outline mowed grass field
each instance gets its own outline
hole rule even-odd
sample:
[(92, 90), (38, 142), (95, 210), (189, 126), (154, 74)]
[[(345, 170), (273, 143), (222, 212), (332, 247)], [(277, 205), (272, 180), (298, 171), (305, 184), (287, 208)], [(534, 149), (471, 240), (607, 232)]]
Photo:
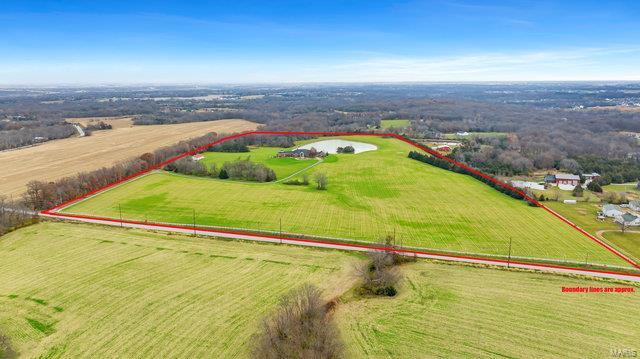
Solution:
[(416, 148), (395, 139), (358, 136), (350, 139), (376, 144), (378, 150), (355, 154), (341, 154), (310, 169), (309, 173), (320, 171), (327, 174), (329, 180), (328, 191), (319, 191), (313, 186), (289, 186), (277, 183), (273, 184), (238, 183), (208, 178), (199, 178), (162, 173), (152, 174), (123, 185), (67, 208), (65, 212), (118, 218), (120, 208), (124, 218), (181, 223), (192, 223), (195, 209), (197, 224), (274, 231), (280, 231), (280, 221), (284, 232), (376, 242), (395, 233), (396, 241), (406, 246), (451, 251), (507, 256), (511, 239), (512, 257), (543, 258), (564, 261), (596, 263), (623, 266), (629, 265), (540, 208), (528, 206), (524, 201), (515, 200), (470, 177), (444, 170), (407, 158), (408, 152)]
[(18, 196), (26, 190), (26, 184), (32, 180), (50, 181), (63, 177), (112, 165), (117, 162), (152, 151), (164, 146), (168, 146), (183, 140), (201, 136), (209, 132), (230, 133), (254, 130), (259, 126), (255, 123), (243, 120), (219, 120), (215, 121), (165, 125), (135, 126), (131, 127), (125, 126), (107, 130), (94, 132), (91, 136), (70, 138), (52, 141), (36, 146), (0, 152), (0, 162), (3, 166), (0, 176), (0, 194)]
[(262, 318), (274, 308), (283, 294), (303, 283), (312, 283), (320, 287), (326, 300), (340, 298), (333, 317), (337, 322), (349, 358), (376, 357), (406, 358), (411, 357), (606, 357), (612, 348), (637, 348), (640, 331), (640, 297), (639, 293), (613, 294), (587, 294), (561, 293), (562, 286), (622, 286), (614, 283), (551, 275), (432, 263), (421, 261), (403, 266), (398, 296), (391, 298), (362, 298), (353, 295), (354, 266), (364, 259), (361, 254), (269, 244), (248, 243), (74, 223), (44, 222), (0, 237), (0, 332), (8, 336), (14, 349), (24, 357), (248, 357), (252, 334), (257, 332)]
[(214, 162), (219, 170), (225, 162), (231, 162), (240, 159), (244, 160), (248, 158), (253, 162), (257, 162), (262, 163), (275, 171), (277, 180), (281, 180), (293, 174), (317, 163), (318, 161), (314, 159), (276, 158), (276, 154), (283, 148), (269, 147), (250, 147), (250, 152), (240, 153), (214, 152), (203, 152), (205, 158), (201, 161), (208, 169)]
[(351, 287), (354, 278), (349, 272), (358, 258), (335, 251), (313, 250), (284, 246), (205, 239), (96, 226), (48, 222), (22, 229), (0, 238), (0, 331), (10, 338), (13, 348), (25, 357), (246, 357), (251, 340), (263, 317), (274, 308), (280, 297), (293, 288), (304, 283), (312, 283), (323, 289), (328, 299)]
[(562, 287), (614, 287), (622, 285), (540, 274), (435, 264), (420, 261), (403, 268), (404, 277), (397, 298), (374, 298), (350, 301), (346, 298), (335, 314), (347, 345), (349, 357), (359, 358), (370, 357), (378, 358), (389, 357), (414, 358), (421, 357), (516, 358), (603, 358), (611, 356), (611, 349), (626, 348), (637, 350), (640, 342), (640, 288), (636, 287), (634, 293), (581, 293), (562, 293)]

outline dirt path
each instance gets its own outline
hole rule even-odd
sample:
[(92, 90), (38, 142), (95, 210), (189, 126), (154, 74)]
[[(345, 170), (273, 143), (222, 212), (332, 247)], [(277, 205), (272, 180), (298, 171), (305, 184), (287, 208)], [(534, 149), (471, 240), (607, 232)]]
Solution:
[(184, 140), (200, 136), (209, 132), (228, 133), (251, 131), (256, 129), (258, 124), (243, 120), (220, 120), (214, 121), (167, 125), (134, 126), (94, 132), (91, 136), (77, 137), (48, 142), (41, 145), (12, 151), (0, 152), (0, 163), (2, 167), (0, 174), (0, 194), (8, 196), (17, 196), (25, 191), (27, 183), (32, 180), (53, 180), (85, 171), (89, 171), (112, 165), (117, 162)]

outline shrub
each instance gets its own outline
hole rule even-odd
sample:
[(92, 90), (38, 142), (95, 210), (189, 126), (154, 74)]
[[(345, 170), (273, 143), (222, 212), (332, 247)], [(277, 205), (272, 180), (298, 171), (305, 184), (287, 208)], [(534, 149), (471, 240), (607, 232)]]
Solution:
[(263, 322), (262, 331), (257, 335), (252, 353), (254, 358), (339, 358), (343, 357), (343, 350), (344, 346), (340, 339), (339, 332), (327, 312), (333, 307), (322, 302), (320, 290), (311, 285), (304, 286), (286, 295), (281, 301), (275, 313)]
[(603, 191), (602, 187), (601, 186), (598, 181), (592, 181), (587, 185), (587, 189), (593, 192), (602, 193)]
[(314, 175), (318, 190), (326, 190), (328, 182), (327, 175), (321, 172), (316, 172), (315, 175)]
[(584, 191), (581, 185), (579, 184), (577, 185), (576, 185), (572, 192), (572, 195), (575, 197), (582, 197), (584, 192)]

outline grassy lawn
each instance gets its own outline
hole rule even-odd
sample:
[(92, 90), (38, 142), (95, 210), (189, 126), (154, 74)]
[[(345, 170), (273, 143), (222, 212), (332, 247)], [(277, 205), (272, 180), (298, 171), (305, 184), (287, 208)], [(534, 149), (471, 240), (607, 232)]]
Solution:
[(374, 298), (343, 303), (336, 314), (348, 348), (349, 356), (361, 358), (368, 357), (445, 357), (564, 358), (609, 357), (611, 348), (638, 348), (640, 333), (640, 322), (631, 318), (640, 318), (640, 293), (620, 294), (590, 294), (562, 293), (561, 286), (616, 286), (605, 283), (528, 273), (519, 273), (419, 262), (404, 268), (405, 279), (396, 298)]
[(406, 119), (395, 119), (391, 120), (381, 120), (381, 129), (400, 128), (404, 128), (409, 126), (410, 124), (410, 120)]
[(627, 253), (632, 256), (637, 260), (640, 261), (640, 233), (635, 233), (630, 231), (640, 230), (637, 228), (629, 228), (624, 234), (620, 232), (607, 232), (603, 233), (604, 238), (618, 247), (622, 249)]
[(512, 238), (512, 256), (542, 258), (583, 262), (586, 256), (593, 263), (628, 265), (541, 209), (528, 206), (524, 201), (515, 200), (485, 185), (471, 177), (447, 171), (407, 158), (407, 154), (414, 147), (394, 139), (357, 136), (356, 140), (375, 144), (379, 150), (356, 154), (339, 154), (308, 171), (325, 171), (329, 180), (328, 191), (319, 191), (312, 186), (289, 186), (282, 184), (235, 183), (221, 180), (157, 173), (135, 180), (70, 207), (64, 211), (117, 218), (120, 205), (124, 218), (182, 223), (191, 223), (194, 209), (197, 224), (279, 231), (280, 219), (285, 232), (368, 241), (378, 241), (394, 232), (397, 240), (407, 246), (452, 251), (459, 251), (506, 256)]
[(552, 187), (544, 190), (531, 190), (537, 196), (543, 193), (546, 198), (555, 200), (556, 199), (561, 202), (565, 200), (575, 200), (578, 202), (588, 202), (599, 203), (601, 200), (597, 195), (592, 192), (585, 189), (582, 197), (576, 197), (572, 195), (572, 191), (568, 191), (562, 190), (556, 187)]
[(236, 160), (249, 158), (251, 161), (265, 164), (269, 168), (273, 169), (276, 174), (277, 179), (281, 180), (294, 173), (302, 170), (318, 162), (312, 159), (308, 160), (300, 160), (292, 158), (276, 158), (277, 153), (284, 149), (275, 147), (251, 147), (249, 153), (206, 152), (203, 153), (205, 157), (202, 162), (208, 169), (214, 162), (219, 170), (225, 162), (231, 162)]
[(356, 257), (335, 251), (312, 250), (292, 247), (216, 240), (95, 226), (48, 222), (22, 229), (0, 238), (0, 330), (11, 338), (12, 346), (24, 357), (224, 357), (248, 356), (247, 346), (262, 317), (274, 307), (281, 296), (293, 287), (309, 282), (323, 288), (328, 297), (337, 295), (352, 285), (353, 278), (349, 272)]
[(320, 287), (326, 299), (342, 297), (334, 314), (350, 358), (375, 357), (582, 357), (608, 357), (611, 348), (635, 348), (640, 331), (640, 297), (639, 292), (623, 294), (587, 294), (561, 293), (561, 286), (618, 286), (613, 283), (542, 274), (441, 264), (419, 261), (402, 267), (403, 279), (395, 298), (357, 298), (352, 293), (354, 264), (361, 260), (361, 255), (335, 251), (221, 240), (73, 223), (43, 222), (0, 237), (0, 331), (10, 338), (12, 346), (24, 357), (248, 357), (248, 348), (263, 316), (272, 310), (281, 296), (296, 286), (310, 282)]
[(633, 183), (615, 184), (610, 184), (602, 187), (604, 191), (613, 192), (628, 192), (636, 194), (640, 194), (640, 191), (638, 191), (636, 182), (631, 182)]

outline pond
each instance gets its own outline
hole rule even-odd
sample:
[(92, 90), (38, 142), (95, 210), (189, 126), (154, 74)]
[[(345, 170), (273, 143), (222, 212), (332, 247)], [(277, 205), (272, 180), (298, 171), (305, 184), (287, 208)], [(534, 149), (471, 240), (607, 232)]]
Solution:
[(315, 142), (299, 147), (301, 149), (309, 149), (314, 148), (318, 151), (323, 151), (330, 154), (337, 154), (337, 148), (340, 147), (352, 146), (354, 149), (356, 154), (363, 152), (376, 150), (377, 146), (367, 143), (346, 140), (338, 139), (333, 139), (331, 140), (326, 140)]

